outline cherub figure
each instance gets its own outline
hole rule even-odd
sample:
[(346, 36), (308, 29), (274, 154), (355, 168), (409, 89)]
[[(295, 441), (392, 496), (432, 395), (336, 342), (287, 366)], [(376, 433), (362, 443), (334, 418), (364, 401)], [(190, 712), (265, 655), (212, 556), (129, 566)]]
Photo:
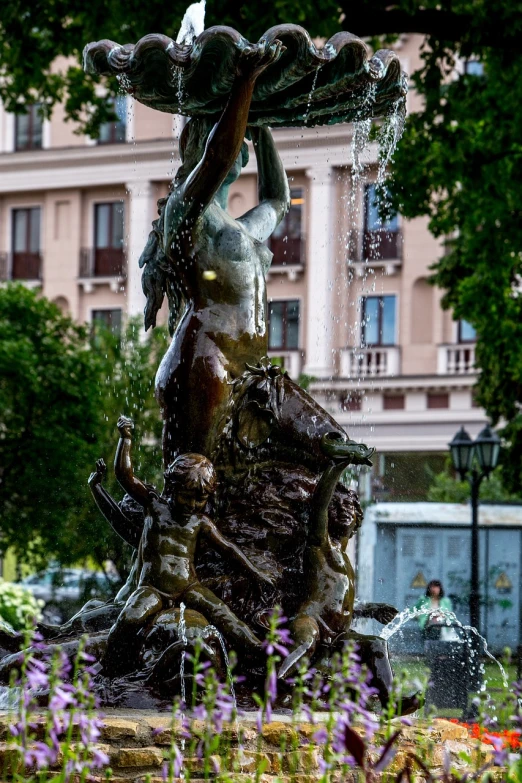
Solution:
[[(304, 599), (291, 625), (291, 633), (295, 646), (280, 668), (279, 677), (283, 678), (293, 671), (298, 663), (305, 655), (311, 658), (319, 644), (331, 650), (350, 640), (357, 644), (362, 661), (367, 664), (372, 676), (372, 685), (377, 689), (379, 698), (383, 707), (387, 706), (392, 688), (393, 674), (389, 660), (386, 640), (376, 636), (362, 635), (350, 630), (351, 623), (355, 615), (362, 617), (371, 617), (381, 622), (389, 622), (398, 611), (388, 604), (366, 604), (354, 611), (354, 597), (355, 575), (346, 550), (349, 539), (353, 532), (352, 526), (338, 517), (335, 525), (329, 525), (328, 508), (340, 476), (351, 460), (341, 458), (330, 464), (319, 480), (311, 504), (309, 533), (304, 558)], [(415, 695), (401, 699), (400, 714), (407, 714), (416, 710), (420, 705)]]
[(144, 508), (145, 522), (139, 548), (138, 560), (140, 567), (137, 587), (128, 600), (111, 630), (103, 663), (107, 675), (122, 674), (133, 669), (140, 641), (140, 633), (160, 611), (182, 603), (188, 608), (197, 610), (221, 631), (226, 639), (239, 650), (244, 650), (255, 656), (259, 654), (262, 642), (214, 593), (199, 582), (194, 563), (197, 542), (200, 535), (207, 537), (211, 543), (236, 560), (257, 579), (272, 585), (270, 577), (258, 570), (235, 545), (223, 537), (204, 511), (210, 496), (216, 489), (217, 479), (213, 466), (207, 458), (198, 454), (181, 454), (165, 470), (165, 487), (161, 495), (150, 485), (144, 483), (134, 475), (131, 459), (133, 421), (123, 416), (117, 421), (120, 436), (115, 459), (115, 474), (123, 489)]

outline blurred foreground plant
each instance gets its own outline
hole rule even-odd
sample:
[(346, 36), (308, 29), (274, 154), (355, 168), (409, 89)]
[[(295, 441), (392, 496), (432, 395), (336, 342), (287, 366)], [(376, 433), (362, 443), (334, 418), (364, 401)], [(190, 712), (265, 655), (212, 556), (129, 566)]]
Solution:
[[(292, 645), (280, 611), (271, 616), (265, 646), (267, 668), (263, 692), (255, 696), (258, 705), (256, 721), (240, 721), (236, 695), (242, 680), (234, 674), (234, 656), (226, 677), (221, 678), (204, 659), (197, 644), (193, 653), (183, 650), (183, 693), (173, 703), (170, 738), (164, 753), (163, 777), (164, 781), (217, 780), (221, 783), (264, 780), (270, 763), (272, 776), (279, 769), (280, 777), (271, 777), (272, 783), (296, 783), (304, 779), (327, 783), (425, 780), (452, 783), (490, 780), (522, 783), (522, 764), (510, 757), (504, 739), (512, 743), (520, 727), (519, 686), (506, 693), (505, 704), (491, 716), (488, 696), (478, 697), (482, 727), (476, 738), (476, 752), (472, 748), (455, 763), (446, 752), (443, 769), (434, 769), (435, 747), (429, 731), (419, 731), (409, 718), (397, 718), (393, 705), (399, 705), (401, 694), (413, 688), (400, 679), (390, 709), (379, 716), (372, 710), (375, 692), (352, 644), (317, 669), (310, 669), (303, 660), (292, 681), (284, 682), (277, 678), (277, 667)], [(25, 653), (20, 654), (20, 674), (14, 678), (7, 694), (11, 711), (8, 765), (0, 776), (15, 783), (46, 783), (52, 779), (62, 783), (111, 778), (109, 759), (99, 741), (103, 723), (95, 694), (96, 672), (82, 645), (73, 665), (61, 648), (52, 652), (37, 637)], [(486, 762), (481, 741), (490, 736), (495, 762), (509, 769), (491, 779), (493, 761)], [(263, 744), (280, 736), (280, 751), (270, 751), (270, 762)], [(284, 725), (276, 711), (286, 707), (291, 714)], [(258, 739), (255, 751), (248, 747), (255, 726)], [(510, 738), (501, 736), (502, 726), (509, 726)], [(156, 735), (167, 731), (164, 726), (153, 731)]]

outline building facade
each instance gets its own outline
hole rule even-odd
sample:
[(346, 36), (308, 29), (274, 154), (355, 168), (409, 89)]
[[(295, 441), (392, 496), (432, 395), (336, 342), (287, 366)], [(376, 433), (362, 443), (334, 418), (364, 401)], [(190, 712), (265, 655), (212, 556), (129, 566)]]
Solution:
[[(352, 169), (352, 127), (341, 125), (318, 129), (284, 129), (273, 132), (290, 181), (292, 201), (290, 211), (269, 242), (274, 256), (268, 280), (270, 355), (295, 377), (306, 376), (312, 393), (346, 428), (351, 437), (373, 444), (378, 451), (371, 492), (385, 498), (419, 499), (427, 482), (425, 466), (440, 470), (449, 440), (462, 423), (474, 437), (486, 422), (484, 412), (474, 404), (474, 332), (468, 324), (455, 322), (440, 306), (441, 292), (428, 284), (429, 268), (444, 250), (429, 233), (425, 219), (406, 221), (399, 216), (382, 225), (374, 202), (379, 150), (374, 143), (365, 152), (365, 180), (355, 184)], [(50, 121), (42, 121), (34, 106), (17, 118), (0, 109), (0, 281), (17, 280), (36, 287), (80, 322), (103, 321), (117, 330), (127, 316), (142, 313), (144, 302), (137, 262), (156, 214), (156, 200), (165, 195), (179, 161), (177, 143), (181, 125), (179, 118), (149, 109), (121, 96), (114, 105), (119, 121), (103, 127), (98, 141), (77, 134), (59, 106)], [(254, 206), (258, 196), (254, 154), (230, 192), (229, 210), (236, 217)], [(403, 37), (399, 53), (408, 72), (418, 67), (420, 37)], [(418, 98), (411, 93), (408, 108), (414, 109)]]

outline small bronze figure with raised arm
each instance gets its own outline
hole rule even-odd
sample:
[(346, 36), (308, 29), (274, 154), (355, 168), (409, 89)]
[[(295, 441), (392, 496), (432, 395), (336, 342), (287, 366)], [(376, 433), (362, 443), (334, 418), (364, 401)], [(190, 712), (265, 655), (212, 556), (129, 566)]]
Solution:
[(131, 459), (132, 421), (123, 416), (117, 421), (120, 437), (115, 460), (115, 476), (128, 494), (145, 509), (145, 524), (140, 544), (138, 586), (128, 600), (110, 632), (103, 664), (105, 674), (125, 673), (133, 669), (141, 638), (139, 634), (162, 610), (183, 602), (187, 607), (200, 612), (239, 648), (255, 656), (261, 648), (261, 642), (244, 622), (239, 619), (212, 591), (202, 585), (197, 578), (194, 562), (197, 541), (200, 534), (204, 535), (212, 544), (237, 561), (257, 579), (272, 585), (270, 577), (258, 570), (238, 548), (221, 535), (204, 511), (210, 496), (216, 489), (217, 479), (213, 466), (204, 456), (196, 454), (184, 454), (177, 457), (165, 472), (165, 488), (161, 495), (151, 486), (144, 483), (134, 475)]

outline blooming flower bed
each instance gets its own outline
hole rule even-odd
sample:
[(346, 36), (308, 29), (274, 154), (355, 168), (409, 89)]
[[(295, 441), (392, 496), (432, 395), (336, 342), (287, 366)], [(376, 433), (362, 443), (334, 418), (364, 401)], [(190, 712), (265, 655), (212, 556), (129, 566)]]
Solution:
[(502, 747), (515, 752), (519, 751), (522, 747), (521, 734), (520, 729), (505, 729), (501, 731), (494, 731), (483, 726), (477, 723), (468, 723), (459, 721), (456, 719), (450, 719), (450, 722), (460, 725), (466, 728), (472, 738), (479, 740), (484, 743), (494, 746), (499, 745), (498, 741), (502, 741)]
[[(264, 691), (255, 696), (258, 711), (242, 716), (235, 703), (233, 673), (226, 683), (220, 682), (212, 668), (196, 654), (185, 662), (192, 675), (185, 680), (184, 700), (176, 699), (170, 715), (131, 714), (102, 717), (95, 694), (97, 674), (90, 659), (81, 648), (73, 664), (62, 649), (50, 652), (40, 639), (33, 640), (31, 649), (20, 656), (20, 672), (10, 692), (12, 706), (6, 722), (8, 733), (0, 748), (0, 776), (15, 783), (37, 783), (100, 780), (186, 781), (197, 780), (250, 783), (347, 783), (351, 781), (409, 780), (420, 779), (450, 783), (487, 779), (494, 763), (506, 764), (505, 741), (494, 734), (513, 729), (486, 726), (476, 735), (466, 726), (446, 721), (413, 721), (395, 716), (395, 706), (401, 700), (401, 680), (388, 710), (379, 716), (373, 710), (375, 693), (354, 649), (347, 646), (324, 676), (302, 665), (292, 681), (292, 704), (285, 717), (278, 716), (278, 667), (290, 644), (282, 616), (274, 615), (266, 640), (267, 672)], [(522, 765), (515, 765), (494, 779), (522, 783)], [(517, 690), (513, 690), (514, 700), (506, 709), (512, 717), (518, 715)]]

